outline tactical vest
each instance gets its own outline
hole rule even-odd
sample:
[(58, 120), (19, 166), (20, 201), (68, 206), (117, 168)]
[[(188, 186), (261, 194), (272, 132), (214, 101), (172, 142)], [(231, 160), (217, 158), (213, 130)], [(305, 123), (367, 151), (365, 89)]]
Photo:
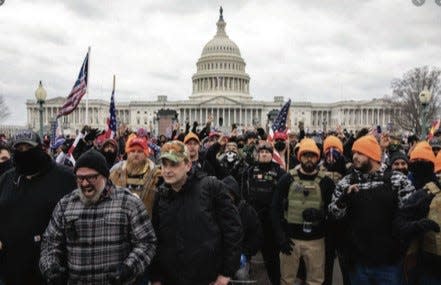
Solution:
[(247, 197), (246, 199), (258, 212), (263, 209), (269, 210), (271, 206), (273, 193), (278, 180), (278, 175), (276, 170), (272, 167), (264, 170), (257, 165), (251, 168), (248, 173), (246, 182), (247, 186)]
[(328, 171), (322, 164), (320, 167), (320, 171), (326, 176), (333, 180), (333, 181), (336, 185), (342, 178), (343, 177), (339, 172), (335, 171)]
[(314, 208), (318, 210), (323, 210), (324, 204), (320, 187), (320, 181), (326, 176), (320, 171), (318, 172), (314, 180), (301, 180), (296, 169), (293, 169), (288, 172), (292, 175), (293, 181), (290, 185), (289, 189), (288, 198), (288, 206), (285, 212), (284, 216), (288, 223), (295, 224), (301, 224), (304, 222), (302, 213), (305, 209), (310, 208)]
[[(435, 196), (431, 202), (427, 218), (432, 220), (440, 225), (441, 225), (441, 190), (437, 187), (435, 183), (430, 182), (425, 185), (426, 190), (427, 188), (427, 194), (433, 193)], [(436, 255), (441, 256), (441, 233), (437, 233), (432, 231), (428, 232), (424, 235), (422, 246), (424, 251)]]

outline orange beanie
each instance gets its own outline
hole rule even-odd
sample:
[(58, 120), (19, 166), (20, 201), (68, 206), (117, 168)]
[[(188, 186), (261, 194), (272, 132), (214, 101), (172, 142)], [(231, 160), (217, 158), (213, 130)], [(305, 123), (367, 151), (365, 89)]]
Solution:
[(441, 151), (439, 152), (438, 153), (435, 160), (435, 173), (437, 173), (441, 171)]
[(317, 155), (320, 159), (320, 150), (317, 146), (314, 140), (309, 138), (305, 138), (301, 140), (297, 156), (297, 157), (299, 161), (304, 152), (311, 152), (317, 154)]
[(381, 160), (381, 156), (382, 154), (380, 146), (378, 142), (374, 136), (370, 135), (365, 135), (355, 141), (352, 148), (352, 153), (357, 152), (362, 154), (366, 156), (375, 161), (380, 162)]
[(417, 143), (414, 148), (410, 155), (410, 161), (419, 159), (431, 162), (435, 164), (436, 159), (434, 154), (430, 145), (427, 141), (422, 141), (418, 143)]
[(323, 149), (325, 153), (331, 148), (335, 148), (336, 149), (341, 153), (343, 153), (343, 145), (340, 139), (335, 136), (331, 135), (329, 136), (327, 136), (323, 144)]

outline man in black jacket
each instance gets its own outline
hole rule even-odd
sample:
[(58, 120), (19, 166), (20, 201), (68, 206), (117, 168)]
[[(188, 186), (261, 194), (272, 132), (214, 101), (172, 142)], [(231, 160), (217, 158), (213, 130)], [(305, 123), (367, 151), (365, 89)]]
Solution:
[(278, 164), (272, 161), (273, 153), (273, 146), (268, 142), (262, 142), (256, 147), (257, 155), (257, 159), (256, 163), (247, 169), (242, 179), (242, 196), (256, 211), (262, 226), (263, 234), (263, 242), (261, 250), (267, 272), (269, 279), (273, 285), (280, 285), (280, 279), (279, 250), (276, 242), (271, 220), (271, 204), (278, 180), (285, 172)]
[(191, 164), (187, 148), (182, 142), (173, 141), (164, 144), (161, 150), (162, 175), (165, 182), (158, 189), (154, 204), (152, 221), (158, 240), (158, 250), (151, 267), (151, 280), (154, 285), (204, 285), (208, 284), (227, 285), (230, 279), (239, 267), (239, 263), (242, 243), (242, 229), (238, 213), (222, 182), (199, 171), (191, 171)]
[(256, 212), (246, 201), (241, 198), (239, 185), (233, 176), (229, 175), (222, 180), (228, 190), (233, 201), (238, 210), (240, 217), (243, 230), (243, 238), (241, 254), (241, 267), (234, 278), (237, 280), (249, 280), (249, 262), (252, 256), (254, 256), (262, 246), (263, 238), (262, 230), (258, 216)]
[(346, 218), (348, 227), (348, 256), (351, 260), (350, 264), (354, 266), (349, 272), (351, 284), (384, 284), (397, 285), (402, 283), (402, 251), (397, 229), (393, 226), (397, 210), (403, 207), (404, 203), (415, 190), (410, 181), (400, 172), (385, 173), (380, 167), (381, 155), (382, 155), (380, 145), (374, 136), (367, 135), (356, 140), (352, 147), (354, 172), (344, 177), (336, 186), (329, 209), (333, 216), (338, 219)]
[(37, 134), (29, 130), (17, 132), (13, 138), (13, 151), (15, 168), (6, 172), (0, 179), (0, 278), (8, 285), (35, 285), (44, 284), (38, 265), (40, 254), (40, 244), (41, 236), (49, 222), (53, 210), (58, 201), (65, 195), (72, 191), (76, 186), (75, 178), (71, 170), (56, 164), (51, 159), (42, 149), (41, 141)]

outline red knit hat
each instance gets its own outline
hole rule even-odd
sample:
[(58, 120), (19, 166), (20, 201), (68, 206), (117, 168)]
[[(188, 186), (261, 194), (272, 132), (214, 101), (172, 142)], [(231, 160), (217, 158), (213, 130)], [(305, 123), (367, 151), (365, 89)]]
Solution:
[(417, 143), (414, 148), (410, 155), (410, 161), (419, 159), (431, 162), (435, 164), (436, 159), (434, 154), (430, 145), (427, 141), (422, 141), (418, 143)]
[(352, 148), (352, 153), (357, 152), (362, 154), (366, 156), (375, 161), (380, 162), (381, 160), (381, 154), (382, 156), (381, 148), (378, 142), (374, 136), (370, 135), (365, 135), (355, 141)]
[(297, 156), (297, 157), (299, 161), (301, 157), (304, 153), (309, 152), (315, 153), (320, 159), (320, 150), (317, 146), (314, 140), (309, 138), (305, 138), (301, 140)]
[(331, 135), (329, 136), (327, 136), (323, 144), (323, 149), (325, 153), (331, 148), (335, 148), (337, 150), (341, 153), (343, 153), (343, 145), (340, 139), (335, 136)]
[(127, 140), (125, 149), (126, 153), (129, 153), (134, 151), (136, 147), (140, 147), (143, 151), (145, 155), (149, 155), (150, 150), (147, 144), (147, 140), (146, 137), (139, 137), (133, 134), (134, 135), (129, 136), (128, 140)]
[(280, 131), (276, 131), (274, 134), (273, 139), (276, 140), (287, 140), (288, 138), (288, 136), (286, 132)]

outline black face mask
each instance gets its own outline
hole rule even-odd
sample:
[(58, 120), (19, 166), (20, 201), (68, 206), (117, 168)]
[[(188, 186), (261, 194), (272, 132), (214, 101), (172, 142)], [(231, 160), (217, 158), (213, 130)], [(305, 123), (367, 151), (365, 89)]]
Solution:
[(419, 188), (423, 186), (427, 183), (431, 181), (434, 176), (434, 167), (433, 163), (426, 161), (414, 161), (409, 164), (409, 169), (412, 173), (413, 176), (415, 180), (415, 188)]
[(286, 145), (286, 143), (282, 141), (276, 141), (274, 145), (274, 147), (277, 151), (281, 151), (285, 149)]
[(113, 152), (109, 151), (110, 152), (102, 152), (102, 153), (104, 156), (108, 165), (109, 166), (113, 166), (114, 163), (116, 159), (117, 154), (115, 153), (117, 152)]
[(238, 143), (238, 148), (241, 149), (245, 146), (244, 145), (243, 143)]
[(41, 170), (46, 167), (50, 160), (49, 156), (39, 147), (34, 147), (24, 152), (14, 151), (14, 161), (16, 168), (17, 173), (21, 175), (30, 175), (38, 173)]
[(1, 175), (5, 172), (13, 167), (13, 165), (11, 159), (5, 161), (0, 163), (0, 175)]

